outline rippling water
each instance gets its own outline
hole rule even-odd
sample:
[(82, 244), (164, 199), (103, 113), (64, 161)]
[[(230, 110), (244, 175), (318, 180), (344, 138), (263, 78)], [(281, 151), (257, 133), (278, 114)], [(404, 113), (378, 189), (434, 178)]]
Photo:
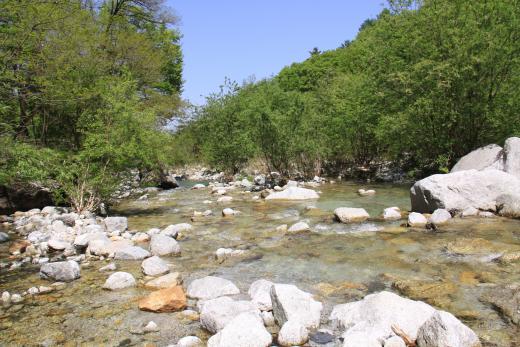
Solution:
[[(116, 207), (114, 214), (129, 216), (129, 229), (141, 231), (183, 222), (193, 223), (194, 229), (181, 240), (182, 257), (165, 258), (173, 264), (173, 269), (182, 273), (186, 282), (212, 273), (234, 281), (244, 294), (253, 280), (263, 278), (282, 283), (293, 283), (314, 294), (325, 303), (325, 311), (330, 310), (332, 305), (359, 299), (368, 293), (386, 289), (426, 301), (439, 308), (452, 312), (477, 332), (486, 346), (519, 346), (520, 331), (497, 313), (490, 305), (482, 303), (479, 298), (496, 287), (520, 281), (520, 263), (504, 264), (492, 260), (503, 252), (520, 250), (520, 221), (499, 218), (483, 219), (456, 219), (436, 232), (419, 229), (408, 229), (399, 225), (405, 221), (385, 222), (380, 217), (384, 208), (397, 205), (405, 211), (410, 208), (408, 186), (388, 185), (372, 185), (364, 187), (378, 190), (376, 196), (360, 197), (356, 192), (360, 186), (349, 183), (323, 185), (315, 189), (322, 191), (319, 201), (293, 202), (252, 201), (253, 193), (245, 193), (240, 188), (229, 192), (234, 201), (224, 204), (216, 203), (216, 197), (210, 195), (209, 189), (189, 190), (190, 182), (185, 182), (185, 187), (152, 195), (146, 200), (128, 200)], [(207, 337), (196, 322), (183, 321), (179, 314), (156, 314), (137, 311), (136, 299), (147, 292), (141, 287), (114, 293), (101, 290), (106, 275), (96, 271), (106, 262), (93, 262), (90, 268), (82, 269), (82, 278), (69, 285), (64, 291), (35, 297), (20, 307), (1, 310), (0, 333), (4, 344), (70, 343), (103, 344), (112, 345), (154, 343), (160, 346), (176, 342), (178, 338), (191, 334)], [(1, 290), (25, 290), (33, 285), (46, 283), (37, 277), (38, 268), (0, 273)], [(340, 207), (364, 207), (372, 217), (367, 222), (347, 225), (333, 222), (332, 211)], [(248, 249), (246, 257), (218, 263), (213, 256), (219, 247)], [(312, 232), (290, 235), (274, 230), (282, 224), (290, 224), (303, 220), (311, 226)], [(152, 319), (160, 326), (160, 333), (136, 334), (136, 328)], [(120, 267), (141, 279), (140, 262), (122, 262)], [(193, 211), (203, 211), (211, 208), (215, 215), (190, 221)], [(466, 245), (472, 242), (480, 246), (453, 254), (451, 245)], [(224, 218), (220, 213), (225, 206), (241, 211), (241, 215)]]

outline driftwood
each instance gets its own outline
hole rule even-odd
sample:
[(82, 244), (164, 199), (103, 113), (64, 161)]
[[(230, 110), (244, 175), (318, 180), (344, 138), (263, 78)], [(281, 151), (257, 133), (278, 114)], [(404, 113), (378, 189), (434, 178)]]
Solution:
[(416, 347), (416, 342), (409, 337), (404, 331), (397, 326), (396, 325), (392, 325), (391, 327), (393, 332), (402, 339), (405, 343), (407, 347)]

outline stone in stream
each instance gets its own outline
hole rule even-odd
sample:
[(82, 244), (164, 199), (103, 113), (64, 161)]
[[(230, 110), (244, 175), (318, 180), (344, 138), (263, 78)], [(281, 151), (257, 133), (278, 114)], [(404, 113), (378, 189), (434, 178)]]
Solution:
[(193, 281), (192, 281), (188, 287), (187, 292), (188, 297), (195, 299), (203, 300), (207, 300), (216, 298), (222, 296), (239, 294), (240, 292), (238, 288), (229, 280), (213, 276), (207, 276)]
[(134, 246), (127, 246), (115, 252), (114, 259), (119, 260), (141, 260), (146, 258), (150, 256), (151, 254), (146, 250), (140, 247)]
[(220, 248), (215, 252), (215, 256), (218, 262), (222, 262), (229, 258), (235, 257), (239, 257), (244, 255), (248, 252), (244, 250), (236, 250), (229, 248)]
[(217, 202), (222, 203), (227, 203), (232, 201), (233, 199), (233, 197), (229, 196), (222, 196), (217, 199)]
[(462, 323), (450, 313), (442, 311), (436, 311), (420, 328), (417, 335), (417, 345), (421, 347), (474, 347), (481, 346), (478, 336), (469, 328)]
[(312, 295), (297, 288), (296, 286), (287, 284), (274, 284), (271, 288), (270, 292), (273, 308), (273, 313), (277, 323), (280, 327), (286, 322), (290, 320), (298, 321), (308, 329), (318, 328), (320, 323), (321, 313), (323, 307), (322, 303), (313, 299)]
[(138, 305), (140, 310), (156, 312), (172, 312), (181, 310), (185, 308), (187, 302), (185, 294), (181, 286), (176, 286), (168, 288), (159, 290), (151, 293), (146, 297), (140, 300)]
[(84, 248), (88, 247), (90, 242), (94, 240), (101, 240), (107, 242), (105, 243), (109, 243), (110, 241), (104, 232), (88, 232), (90, 233), (86, 233), (78, 235), (74, 240), (73, 245), (79, 248)]
[(103, 286), (104, 289), (113, 290), (117, 290), (136, 286), (136, 281), (134, 277), (130, 273), (124, 272), (115, 272), (109, 276)]
[(363, 189), (358, 189), (357, 193), (361, 196), (371, 196), (376, 194), (376, 191), (371, 189), (367, 190)]
[(282, 326), (278, 334), (278, 343), (282, 346), (286, 347), (297, 346), (305, 344), (309, 339), (309, 332), (305, 326), (298, 321), (293, 320), (289, 320)]
[(153, 256), (149, 258), (144, 260), (141, 265), (142, 270), (145, 275), (152, 276), (157, 276), (162, 275), (169, 272), (171, 270), (170, 269), (167, 263), (163, 260), (157, 256)]
[(223, 329), (209, 339), (207, 345), (209, 347), (269, 347), (272, 341), (272, 336), (265, 328), (261, 319), (258, 315), (248, 312), (239, 315), (229, 322), (224, 329)]
[(383, 218), (386, 220), (396, 220), (401, 219), (401, 212), (399, 208), (400, 207), (388, 207), (390, 208), (385, 208), (383, 214)]
[(341, 207), (334, 210), (334, 214), (337, 220), (343, 223), (363, 222), (369, 218), (369, 215), (365, 209), (361, 208), (355, 208)]
[(0, 243), (2, 243), (7, 242), (10, 238), (8, 234), (4, 232), (0, 232)]
[(160, 331), (160, 330), (156, 323), (152, 321), (150, 321), (143, 329), (144, 332), (156, 332)]
[(159, 234), (157, 235), (152, 235), (150, 243), (150, 250), (152, 254), (157, 256), (174, 255), (178, 255), (182, 252), (179, 244), (176, 240), (169, 236)]
[(211, 332), (216, 333), (221, 330), (235, 317), (244, 312), (250, 312), (256, 315), (260, 316), (260, 312), (256, 306), (250, 301), (236, 301), (226, 296), (205, 301), (200, 304), (200, 320), (202, 327)]
[(298, 222), (289, 227), (287, 231), (289, 233), (297, 233), (301, 232), (310, 231), (310, 227), (307, 223), (303, 222)]
[(199, 183), (200, 184), (195, 184), (191, 189), (197, 190), (198, 189), (203, 189), (207, 187), (203, 184)]
[(100, 268), (99, 271), (102, 272), (108, 272), (117, 270), (117, 265), (115, 263), (111, 263), (107, 265)]
[(180, 273), (178, 272), (173, 272), (175, 273), (170, 273), (159, 277), (149, 281), (145, 283), (145, 287), (147, 288), (154, 289), (163, 289), (182, 284), (182, 278)]
[(222, 216), (226, 217), (229, 216), (233, 216), (239, 214), (239, 211), (234, 210), (231, 208), (224, 208), (222, 212)]
[(408, 226), (413, 227), (425, 227), (428, 222), (425, 216), (420, 213), (414, 212), (413, 212), (409, 214), (408, 219)]
[(272, 311), (271, 289), (274, 283), (270, 281), (264, 279), (260, 279), (252, 283), (249, 289), (248, 293), (251, 298), (253, 303), (262, 311)]
[(172, 237), (176, 239), (178, 235), (178, 234), (187, 232), (191, 231), (194, 227), (190, 224), (186, 223), (179, 223), (181, 224), (170, 225), (163, 229), (163, 230), (159, 232), (164, 235)]
[(310, 189), (295, 187), (290, 186), (284, 190), (279, 192), (275, 192), (268, 195), (264, 200), (299, 200), (318, 199), (319, 197), (318, 193), (314, 190)]
[(71, 245), (69, 242), (55, 238), (51, 238), (48, 242), (49, 249), (50, 248), (54, 250), (61, 251), (71, 247)]
[(430, 218), (430, 222), (435, 225), (439, 225), (444, 224), (453, 217), (451, 215), (447, 210), (443, 209), (436, 209), (433, 213)]
[(484, 303), (489, 304), (505, 318), (520, 327), (520, 284), (496, 287), (488, 290), (489, 291), (480, 297), (480, 301)]
[[(447, 209), (453, 216), (469, 209), (494, 212), (502, 214), (500, 209), (504, 209), (504, 203), (511, 204), (520, 200), (520, 179), (513, 175), (505, 172), (493, 169), (489, 169), (482, 171), (472, 170), (453, 172), (455, 173), (433, 175), (415, 183), (410, 192), (412, 210), (417, 212), (430, 213), (439, 208)], [(514, 207), (506, 208), (507, 214), (514, 217), (516, 215)], [(520, 209), (517, 214), (520, 215)]]
[(3, 303), (7, 305), (9, 305), (11, 302), (11, 296), (9, 292), (8, 291), (4, 291), (3, 293), (2, 291), (2, 297), (1, 295), (2, 301)]
[(203, 347), (204, 345), (202, 341), (198, 337), (194, 336), (187, 336), (182, 338), (177, 342), (176, 347)]
[(77, 262), (69, 260), (69, 261), (56, 262), (43, 264), (40, 269), (40, 277), (46, 279), (50, 279), (58, 281), (66, 282), (70, 282), (80, 277), (80, 268)]
[(108, 233), (117, 231), (122, 232), (127, 230), (128, 225), (128, 221), (126, 217), (106, 217), (104, 220), (104, 224), (107, 231)]

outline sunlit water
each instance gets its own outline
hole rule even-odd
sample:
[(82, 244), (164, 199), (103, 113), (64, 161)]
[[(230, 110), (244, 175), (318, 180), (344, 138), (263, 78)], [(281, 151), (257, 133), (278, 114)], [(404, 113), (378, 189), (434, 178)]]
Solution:
[[(356, 192), (360, 185), (345, 183), (323, 185), (315, 189), (322, 191), (319, 201), (287, 202), (253, 201), (254, 193), (247, 193), (237, 188), (229, 193), (235, 200), (225, 204), (217, 203), (209, 189), (191, 190), (187, 181), (184, 188), (152, 194), (147, 200), (130, 200), (118, 205), (113, 214), (129, 216), (129, 229), (141, 231), (183, 222), (191, 223), (195, 228), (181, 240), (182, 256), (166, 258), (172, 265), (172, 270), (182, 272), (186, 285), (193, 279), (212, 274), (233, 280), (244, 294), (254, 280), (263, 278), (282, 283), (292, 283), (313, 294), (325, 304), (325, 318), (333, 305), (359, 299), (369, 293), (384, 290), (398, 291), (392, 284), (397, 280), (412, 280), (421, 283), (437, 281), (450, 289), (437, 293), (430, 291), (417, 297), (439, 308), (452, 312), (478, 333), (486, 346), (518, 346), (520, 331), (478, 299), (495, 286), (520, 282), (520, 263), (504, 264), (491, 260), (499, 252), (520, 250), (520, 221), (499, 218), (487, 219), (456, 219), (436, 232), (400, 227), (406, 221), (386, 222), (380, 217), (384, 208), (397, 205), (406, 212), (410, 208), (408, 186), (369, 185), (378, 192), (375, 196), (359, 197)], [(10, 345), (65, 344), (141, 345), (148, 342), (161, 346), (174, 343), (184, 335), (208, 336), (197, 323), (185, 320), (177, 313), (158, 314), (138, 311), (136, 300), (148, 292), (143, 287), (115, 292), (108, 292), (101, 289), (107, 275), (96, 271), (107, 262), (91, 262), (91, 268), (82, 268), (82, 278), (68, 285), (65, 290), (27, 300), (24, 305), (0, 311), (0, 333), (2, 344)], [(38, 267), (0, 273), (0, 287), (11, 292), (22, 291), (32, 286), (49, 283), (38, 278)], [(372, 217), (367, 222), (347, 225), (334, 222), (332, 211), (337, 207), (364, 207)], [(479, 238), (490, 241), (486, 248), (464, 256), (455, 256), (445, 250), (450, 243), (465, 238)], [(218, 263), (213, 253), (220, 247), (246, 249), (247, 256)], [(303, 220), (311, 226), (312, 232), (290, 235), (274, 230), (281, 224), (291, 224)], [(140, 262), (120, 262), (121, 269), (132, 273), (141, 281)], [(139, 327), (153, 319), (161, 329), (159, 333), (137, 334)], [(214, 215), (189, 221), (194, 211), (202, 211), (212, 209)], [(224, 206), (239, 210), (242, 214), (232, 217), (221, 217)]]

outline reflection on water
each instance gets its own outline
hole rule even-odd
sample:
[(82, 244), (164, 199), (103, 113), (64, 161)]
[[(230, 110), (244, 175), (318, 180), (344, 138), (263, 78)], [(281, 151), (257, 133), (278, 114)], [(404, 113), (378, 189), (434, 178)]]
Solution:
[[(505, 321), (487, 304), (478, 299), (494, 287), (520, 281), (520, 268), (518, 263), (505, 264), (492, 260), (502, 253), (520, 251), (520, 221), (499, 218), (483, 219), (456, 219), (436, 232), (400, 227), (404, 221), (385, 222), (380, 217), (384, 208), (397, 205), (403, 210), (409, 210), (408, 186), (369, 185), (378, 192), (375, 196), (359, 197), (356, 192), (360, 186), (348, 183), (322, 185), (318, 189), (323, 193), (318, 201), (294, 202), (253, 201), (254, 193), (247, 193), (238, 188), (229, 192), (234, 201), (220, 205), (208, 190), (190, 190), (189, 186), (152, 195), (147, 200), (127, 201), (118, 206), (113, 213), (128, 216), (130, 230), (141, 231), (189, 221), (195, 228), (181, 239), (182, 257), (165, 258), (172, 263), (174, 270), (182, 273), (186, 281), (208, 274), (215, 274), (235, 281), (243, 293), (251, 283), (260, 277), (277, 282), (292, 283), (315, 294), (324, 303), (327, 311), (335, 304), (358, 299), (371, 292), (383, 290), (394, 290), (452, 312), (474, 329), (488, 346), (506, 346), (518, 344), (519, 330)], [(43, 342), (59, 343), (67, 341), (93, 343), (140, 343), (147, 341), (160, 345), (176, 342), (178, 338), (190, 334), (206, 337), (197, 323), (186, 321), (178, 314), (155, 314), (136, 310), (135, 298), (147, 292), (142, 287), (115, 293), (101, 290), (106, 275), (96, 271), (105, 262), (98, 262), (82, 270), (82, 279), (71, 284), (64, 291), (35, 298), (18, 311), (13, 312), (13, 308), (2, 311), (0, 331), (12, 344)], [(11, 290), (23, 290), (43, 281), (37, 279), (37, 268), (1, 274), (1, 287)], [(339, 206), (365, 208), (372, 217), (366, 223), (346, 225), (333, 222), (332, 211)], [(220, 264), (215, 261), (214, 252), (221, 247), (249, 250), (244, 258), (228, 260)], [(287, 235), (275, 229), (282, 224), (306, 221), (313, 231), (301, 234)], [(143, 335), (135, 333), (138, 327), (152, 319), (160, 326), (161, 332)], [(123, 262), (121, 267), (143, 280), (139, 262)], [(239, 216), (223, 218), (220, 212), (225, 206), (241, 211)], [(202, 211), (211, 209), (215, 214), (190, 221), (193, 211)]]

